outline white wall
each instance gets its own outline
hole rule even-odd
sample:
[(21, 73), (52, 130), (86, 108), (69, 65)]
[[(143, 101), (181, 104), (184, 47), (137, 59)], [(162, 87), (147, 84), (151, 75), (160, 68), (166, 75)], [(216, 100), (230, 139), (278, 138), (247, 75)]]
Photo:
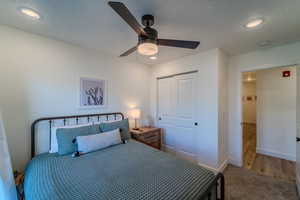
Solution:
[(246, 71), (251, 71), (256, 70), (295, 64), (296, 63), (300, 63), (300, 42), (264, 50), (256, 51), (250, 53), (237, 56), (231, 58), (229, 64), (229, 119), (229, 153), (230, 159), (232, 164), (242, 165), (242, 133), (240, 123), (242, 122), (242, 118), (241, 87), (241, 72)]
[(218, 166), (222, 168), (225, 166), (228, 159), (228, 147), (227, 143), (228, 135), (228, 60), (229, 60), (227, 55), (222, 51), (218, 51), (218, 116), (219, 114), (218, 121), (218, 133), (219, 137), (218, 146), (219, 157), (218, 162)]
[[(275, 68), (257, 71), (256, 75), (257, 79), (257, 97), (258, 95), (257, 104), (257, 152), (260, 153), (290, 160), (295, 160), (296, 156), (296, 145), (295, 141), (296, 135), (296, 71), (295, 67), (282, 67), (278, 68)], [(286, 70), (291, 71), (291, 77), (282, 78), (282, 72)]]
[[(242, 95), (244, 98), (243, 103), (242, 101), (243, 107), (243, 111), (242, 109), (243, 115), (242, 122), (245, 123), (256, 123), (256, 101), (253, 97), (256, 96), (256, 82), (254, 81), (250, 81), (252, 82), (243, 82), (242, 87)], [(251, 101), (247, 100), (248, 95), (252, 97), (252, 99)]]
[[(29, 131), (32, 121), (40, 117), (51, 116), (90, 113), (117, 111), (126, 112), (132, 104), (141, 108), (144, 113), (144, 117), (148, 115), (149, 95), (149, 75), (150, 71), (149, 67), (141, 64), (129, 63), (119, 58), (115, 58), (90, 50), (84, 49), (64, 43), (3, 26), (0, 26), (0, 36), (1, 40), (0, 51), (0, 107), (2, 108), (4, 121), (7, 133), (9, 148), (11, 153), (14, 168), (23, 169), (29, 158), (30, 152), (30, 136)], [(108, 102), (109, 104), (107, 108), (86, 110), (78, 109), (78, 99), (79, 81), (80, 77), (85, 77), (100, 78), (108, 80)]]
[[(199, 130), (197, 134), (198, 156), (199, 163), (215, 169), (219, 168), (219, 151), (218, 144), (219, 140), (218, 136), (219, 132), (219, 113), (219, 84), (219, 62), (225, 63), (225, 56), (219, 59), (220, 54), (221, 54), (219, 49), (209, 51), (186, 57), (170, 62), (155, 66), (152, 68), (151, 89), (151, 115), (154, 121), (156, 121), (157, 86), (157, 82), (156, 78), (159, 77), (171, 75), (184, 72), (198, 70), (198, 92), (200, 103), (199, 101), (198, 116)], [(224, 81), (220, 78), (222, 82)]]

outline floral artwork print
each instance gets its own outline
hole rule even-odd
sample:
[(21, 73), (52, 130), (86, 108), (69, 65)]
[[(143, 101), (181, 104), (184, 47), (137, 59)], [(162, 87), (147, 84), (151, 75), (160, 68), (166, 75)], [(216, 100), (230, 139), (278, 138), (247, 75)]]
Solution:
[(100, 80), (84, 78), (81, 78), (81, 82), (80, 101), (80, 105), (81, 107), (100, 106), (104, 106), (105, 104), (105, 94), (106, 96), (105, 90), (106, 84), (105, 80)]

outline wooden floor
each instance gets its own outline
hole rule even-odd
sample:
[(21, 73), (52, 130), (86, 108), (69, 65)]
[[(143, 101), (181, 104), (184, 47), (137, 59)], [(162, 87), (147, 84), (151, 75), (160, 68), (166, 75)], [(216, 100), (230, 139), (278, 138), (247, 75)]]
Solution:
[(295, 169), (295, 162), (290, 161), (265, 155), (257, 154), (256, 157), (255, 161), (252, 167), (251, 166), (251, 170), (253, 170), (260, 174), (268, 176), (272, 176), (273, 178), (277, 178), (283, 180), (285, 180), (291, 182), (295, 182), (296, 178)]
[(270, 176), (276, 178), (287, 181), (291, 182), (295, 182), (295, 162), (273, 157), (260, 154), (256, 154), (256, 126), (253, 124), (243, 124), (243, 166), (248, 169), (256, 172), (262, 175)]
[(248, 169), (251, 169), (252, 165), (253, 166), (256, 156), (256, 126), (257, 125), (253, 124), (244, 123), (243, 126), (243, 166)]

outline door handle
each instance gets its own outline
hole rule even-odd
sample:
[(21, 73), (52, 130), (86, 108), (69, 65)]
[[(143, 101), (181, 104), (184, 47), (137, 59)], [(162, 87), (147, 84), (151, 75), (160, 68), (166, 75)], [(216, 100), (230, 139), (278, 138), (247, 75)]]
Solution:
[(300, 137), (296, 137), (296, 142), (300, 142)]

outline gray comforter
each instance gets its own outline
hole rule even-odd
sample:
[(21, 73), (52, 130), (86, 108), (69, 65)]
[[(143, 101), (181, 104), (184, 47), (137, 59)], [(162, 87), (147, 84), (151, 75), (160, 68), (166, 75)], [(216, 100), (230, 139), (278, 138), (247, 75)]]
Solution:
[(179, 159), (166, 153), (156, 150), (145, 145), (134, 141), (130, 141), (126, 144), (122, 144), (111, 147), (73, 158), (69, 155), (65, 156), (59, 156), (56, 154), (43, 154), (35, 157), (29, 164), (26, 170), (24, 187), (26, 200), (101, 200), (108, 199), (119, 200), (123, 199), (134, 200), (153, 200), (168, 199), (172, 200), (179, 199), (198, 199), (211, 183), (215, 176), (212, 172), (196, 165)]

